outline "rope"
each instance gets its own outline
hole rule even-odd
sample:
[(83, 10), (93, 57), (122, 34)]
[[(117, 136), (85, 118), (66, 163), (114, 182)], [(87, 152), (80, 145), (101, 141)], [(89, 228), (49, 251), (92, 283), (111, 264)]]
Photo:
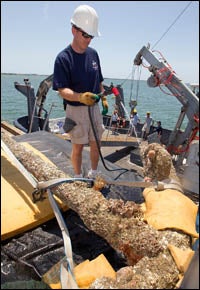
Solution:
[[(180, 94), (175, 94), (169, 93), (165, 91), (161, 88), (161, 85), (165, 85), (172, 84), (170, 85), (177, 89), (180, 89), (179, 85), (177, 85), (171, 82), (172, 79), (175, 72), (174, 71), (172, 68), (173, 67), (169, 64), (160, 51), (155, 50), (151, 52), (153, 53), (156, 52), (160, 54), (161, 58), (166, 65), (167, 67), (162, 68), (156, 71), (155, 75), (156, 81), (156, 86), (159, 86), (160, 90), (165, 94), (178, 97), (179, 95)], [(162, 73), (170, 71), (170, 75), (166, 78), (164, 74)], [(148, 67), (143, 65), (144, 67), (149, 68), (149, 65)]]
[(137, 102), (139, 91), (139, 87), (141, 75), (141, 66), (138, 67), (138, 71), (139, 77), (137, 78), (137, 82), (136, 95), (136, 100)]
[[(152, 49), (156, 46), (167, 33), (171, 28), (177, 21), (187, 9), (191, 4), (194, 1), (190, 1), (186, 6), (176, 18), (168, 28), (163, 34), (157, 42), (153, 45)], [(133, 66), (132, 72), (128, 75), (128, 77), (121, 83), (121, 87), (126, 82), (131, 74), (132, 74), (131, 90), (130, 97), (130, 101), (131, 103), (133, 87), (134, 76), (135, 70)], [(136, 91), (136, 101), (137, 101), (139, 89), (139, 82), (141, 74), (141, 67), (140, 69), (140, 74), (138, 80)], [(169, 68), (172, 72), (169, 77), (166, 81), (166, 84), (169, 84), (173, 75), (174, 71), (172, 71), (171, 66), (170, 67), (168, 63)], [(160, 84), (158, 84), (160, 89), (164, 92), (163, 93), (170, 95), (174, 95), (175, 96), (174, 94), (170, 94), (166, 92), (161, 89)], [(146, 68), (150, 67), (148, 66), (143, 64), (143, 62), (142, 61), (142, 66)]]
[(132, 73), (132, 78), (130, 92), (130, 103), (132, 99), (133, 86), (133, 82), (134, 80), (135, 68), (136, 68), (133, 64)]
[(133, 73), (131, 72), (120, 85), (120, 86), (124, 86), (123, 85), (129, 78), (129, 76)]
[(135, 65), (133, 65), (132, 70), (130, 74), (128, 76), (120, 85), (121, 86), (127, 81), (130, 75), (131, 75), (131, 80), (130, 95), (129, 104), (131, 104), (132, 99), (133, 95), (133, 91), (134, 77), (136, 69), (137, 68), (138, 68), (139, 74), (139, 78), (137, 78), (136, 96), (136, 101), (137, 103), (139, 88), (139, 83), (141, 75), (141, 68)]
[(153, 45), (152, 49), (156, 46), (167, 33), (176, 22), (186, 10), (192, 3), (194, 1), (190, 1), (182, 11), (176, 18), (168, 28), (163, 34), (157, 42)]

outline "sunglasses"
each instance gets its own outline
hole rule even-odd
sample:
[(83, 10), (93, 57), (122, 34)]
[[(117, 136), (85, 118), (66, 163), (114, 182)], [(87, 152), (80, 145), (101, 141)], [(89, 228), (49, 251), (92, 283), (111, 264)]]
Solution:
[(82, 30), (78, 27), (74, 26), (74, 27), (77, 31), (81, 32), (83, 37), (87, 39), (89, 38), (92, 39), (95, 37), (88, 34)]

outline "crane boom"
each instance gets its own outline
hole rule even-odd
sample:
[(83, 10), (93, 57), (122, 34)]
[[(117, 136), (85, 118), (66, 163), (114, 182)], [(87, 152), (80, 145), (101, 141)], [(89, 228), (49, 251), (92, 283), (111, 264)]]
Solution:
[[(162, 61), (159, 61), (150, 50), (147, 46), (143, 46), (141, 50), (137, 54), (134, 60), (134, 65), (142, 65), (142, 57), (151, 65), (148, 68), (152, 75), (148, 78), (147, 83), (150, 87), (154, 87), (158, 86), (165, 85), (170, 92), (175, 96), (182, 105), (179, 117), (175, 126), (170, 135), (168, 142), (168, 147), (172, 148), (172, 153), (174, 153), (173, 150), (181, 145), (182, 149), (187, 148), (188, 144), (191, 140), (191, 138), (195, 139), (195, 133), (197, 133), (199, 129), (199, 98), (193, 93), (191, 89), (187, 86), (176, 76), (174, 71), (172, 70), (170, 66), (166, 65), (166, 60)], [(187, 124), (184, 132), (180, 130), (183, 121), (186, 115), (187, 119)]]

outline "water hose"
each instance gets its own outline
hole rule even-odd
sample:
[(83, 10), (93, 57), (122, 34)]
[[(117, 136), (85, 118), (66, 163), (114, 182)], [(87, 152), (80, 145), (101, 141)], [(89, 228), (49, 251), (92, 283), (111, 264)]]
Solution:
[[(124, 171), (116, 177), (115, 180), (118, 178), (124, 173), (128, 171), (129, 171), (129, 170), (125, 168), (109, 169), (106, 165), (103, 157), (101, 151), (99, 141), (96, 132), (96, 128), (95, 128), (92, 116), (92, 112), (91, 111), (92, 107), (88, 106), (88, 110), (90, 121), (92, 128), (93, 132), (96, 142), (98, 150), (100, 157), (105, 169), (109, 171)], [(118, 91), (117, 88), (116, 90)], [(119, 95), (119, 92), (118, 93)]]

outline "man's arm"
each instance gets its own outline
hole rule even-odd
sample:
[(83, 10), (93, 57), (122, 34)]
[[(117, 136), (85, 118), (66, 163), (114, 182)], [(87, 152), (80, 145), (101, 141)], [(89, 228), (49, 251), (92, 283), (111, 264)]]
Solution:
[(77, 101), (77, 102), (79, 101), (80, 93), (75, 92), (72, 90), (68, 88), (60, 88), (62, 89), (58, 89), (58, 91), (61, 97), (64, 99), (71, 101)]
[(100, 84), (100, 92), (104, 92), (104, 89), (102, 81)]
[(94, 94), (90, 92), (86, 92), (80, 93), (75, 92), (68, 88), (61, 88), (63, 89), (58, 89), (59, 93), (63, 99), (65, 99), (69, 101), (79, 102), (84, 104), (88, 106), (94, 105), (96, 101), (97, 96)]

